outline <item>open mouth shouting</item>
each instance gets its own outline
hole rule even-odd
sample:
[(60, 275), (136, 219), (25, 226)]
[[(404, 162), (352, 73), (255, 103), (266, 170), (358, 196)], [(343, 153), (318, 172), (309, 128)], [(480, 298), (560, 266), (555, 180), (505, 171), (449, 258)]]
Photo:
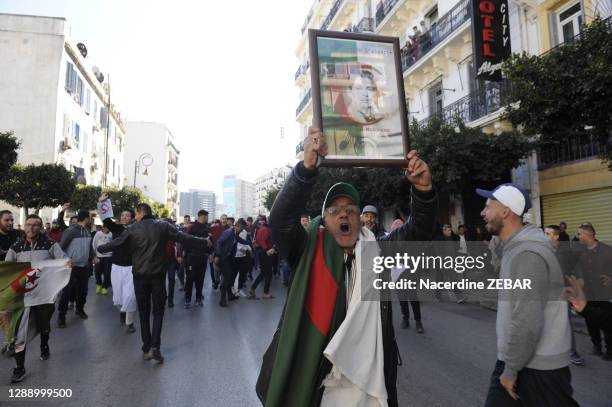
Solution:
[(343, 222), (341, 223), (340, 224), (340, 230), (343, 235), (350, 235), (351, 227), (350, 229), (350, 224), (347, 222)]

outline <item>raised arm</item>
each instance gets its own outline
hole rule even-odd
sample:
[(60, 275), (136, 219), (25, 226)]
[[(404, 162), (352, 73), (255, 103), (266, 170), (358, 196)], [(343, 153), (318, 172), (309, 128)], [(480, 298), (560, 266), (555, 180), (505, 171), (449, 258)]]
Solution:
[(62, 231), (66, 230), (68, 227), (65, 223), (64, 219), (65, 213), (66, 210), (70, 207), (70, 203), (64, 203), (62, 207), (62, 210), (59, 212), (57, 221), (59, 226)]
[(128, 227), (127, 229), (116, 238), (115, 238), (108, 243), (100, 246), (97, 249), (98, 252), (103, 253), (110, 252), (119, 247), (129, 243), (130, 237), (130, 230)]
[(304, 249), (306, 233), (300, 222), (300, 215), (305, 212), (306, 203), (311, 194), (318, 173), (317, 166), (319, 156), (324, 157), (327, 153), (327, 147), (322, 133), (317, 129), (311, 128), (308, 135), (304, 141), (304, 161), (299, 162), (294, 168), (277, 196), (270, 213), (269, 224), (272, 231), (272, 237), (274, 245), (279, 248), (282, 256), (287, 258), (290, 265), (294, 266)]
[(435, 231), (437, 207), (438, 200), (436, 192), (432, 185), (432, 177), (427, 164), (419, 158), (416, 151), (412, 149), (407, 156), (408, 164), (405, 175), (405, 180), (411, 184), (410, 202), (411, 212), (409, 217), (403, 226), (393, 231), (379, 240), (387, 241), (427, 241), (432, 239)]

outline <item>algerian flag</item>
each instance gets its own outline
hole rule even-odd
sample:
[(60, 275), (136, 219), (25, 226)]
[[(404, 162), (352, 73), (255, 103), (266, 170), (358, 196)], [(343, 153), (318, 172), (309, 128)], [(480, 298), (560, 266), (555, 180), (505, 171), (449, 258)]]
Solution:
[(31, 339), (38, 333), (35, 324), (29, 325), (30, 319), (29, 307), (43, 304), (54, 303), (59, 292), (68, 284), (71, 270), (66, 259), (50, 260), (28, 263), (0, 262), (0, 319), (6, 343), (15, 347), (16, 352), (22, 350), (27, 340)]

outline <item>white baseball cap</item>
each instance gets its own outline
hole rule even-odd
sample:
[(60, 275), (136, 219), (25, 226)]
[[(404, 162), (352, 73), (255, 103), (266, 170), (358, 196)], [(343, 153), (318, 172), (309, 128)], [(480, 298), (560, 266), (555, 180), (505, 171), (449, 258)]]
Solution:
[(515, 184), (508, 183), (500, 185), (491, 191), (480, 189), (476, 189), (476, 193), (481, 196), (489, 199), (496, 200), (505, 206), (511, 209), (513, 213), (519, 216), (523, 216), (531, 207), (531, 201), (528, 193), (522, 186)]

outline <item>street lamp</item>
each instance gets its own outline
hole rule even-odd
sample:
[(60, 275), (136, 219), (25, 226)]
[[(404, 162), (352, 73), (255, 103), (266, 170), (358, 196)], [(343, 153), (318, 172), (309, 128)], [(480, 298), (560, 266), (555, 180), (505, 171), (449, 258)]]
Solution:
[(135, 162), (133, 188), (136, 188), (136, 183), (137, 175), (139, 172), (141, 166), (145, 167), (143, 174), (144, 176), (148, 175), (147, 167), (151, 166), (152, 165), (154, 161), (152, 155), (148, 153), (143, 153)]

